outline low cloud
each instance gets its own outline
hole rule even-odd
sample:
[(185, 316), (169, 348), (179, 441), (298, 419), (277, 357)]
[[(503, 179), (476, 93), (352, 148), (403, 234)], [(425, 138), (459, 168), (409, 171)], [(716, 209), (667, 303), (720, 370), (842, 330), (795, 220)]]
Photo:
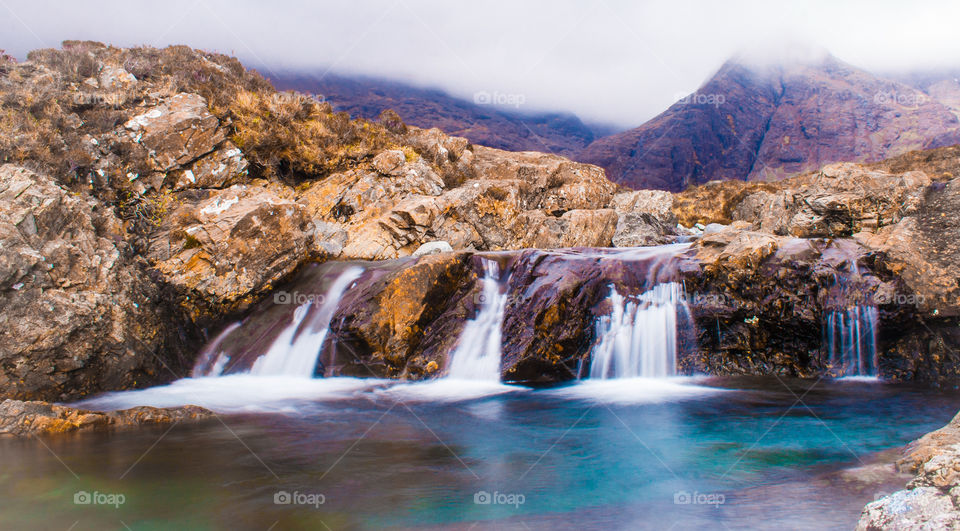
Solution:
[(960, 19), (960, 4), (953, 2), (833, 2), (825, 0), (798, 2), (729, 1), (635, 2), (626, 0), (515, 2), (511, 1), (463, 2), (403, 0), (357, 0), (342, 2), (167, 1), (160, 3), (120, 2), (55, 2), (7, 0), (0, 4), (0, 47), (21, 58), (31, 49), (58, 46), (63, 39), (92, 39), (123, 46), (181, 44), (231, 54), (264, 71), (298, 70), (381, 76), (438, 88), (469, 99), (478, 91), (523, 95), (526, 109), (569, 110), (588, 120), (634, 127), (669, 106), (678, 93), (691, 93), (729, 57), (738, 54), (753, 61), (772, 62), (811, 50), (826, 49), (843, 60), (873, 71), (960, 67), (960, 40), (955, 38), (955, 20)]

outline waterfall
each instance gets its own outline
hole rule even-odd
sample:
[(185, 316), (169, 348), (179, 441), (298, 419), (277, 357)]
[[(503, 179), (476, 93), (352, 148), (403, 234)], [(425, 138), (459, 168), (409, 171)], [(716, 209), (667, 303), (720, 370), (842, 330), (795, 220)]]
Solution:
[(876, 335), (878, 316), (878, 309), (873, 305), (859, 305), (848, 309), (832, 311), (827, 315), (825, 337), (828, 347), (829, 361), (832, 367), (839, 369), (842, 376), (877, 376), (877, 366)]
[(220, 376), (225, 365), (229, 359), (228, 355), (220, 348), (225, 338), (235, 330), (241, 326), (242, 322), (235, 322), (228, 326), (209, 343), (200, 353), (192, 371), (192, 377), (213, 376)]
[(507, 293), (501, 293), (499, 264), (495, 260), (483, 259), (484, 275), (482, 281), (481, 292), (478, 296), (480, 309), (475, 318), (466, 322), (450, 361), (447, 377), (453, 379), (500, 381), (501, 347), (501, 330), (507, 299)]
[(635, 298), (627, 298), (619, 294), (613, 285), (608, 300), (612, 307), (612, 314), (598, 318), (596, 332), (599, 339), (591, 353), (590, 379), (605, 379), (639, 377), (667, 377), (676, 373), (678, 310), (685, 305), (683, 289), (680, 283), (672, 282), (659, 284)]
[(354, 266), (342, 272), (332, 284), (326, 294), (316, 300), (312, 299), (299, 306), (294, 312), (293, 321), (275, 339), (266, 353), (255, 361), (250, 371), (252, 375), (286, 375), (312, 377), (332, 318), (344, 293), (349, 287), (363, 272), (363, 268)]

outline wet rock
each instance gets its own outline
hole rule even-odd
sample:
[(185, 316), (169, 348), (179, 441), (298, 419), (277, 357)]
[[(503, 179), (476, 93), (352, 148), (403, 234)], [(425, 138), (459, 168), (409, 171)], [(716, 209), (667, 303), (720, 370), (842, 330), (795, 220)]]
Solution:
[(213, 412), (197, 406), (185, 406), (173, 408), (157, 408), (145, 406), (110, 412), (92, 411), (38, 401), (8, 400), (0, 401), (0, 435), (10, 435), (19, 437), (60, 434), (78, 431), (113, 429), (147, 425), (172, 424), (187, 421), (196, 421), (214, 417)]
[[(436, 367), (445, 365), (447, 355), (453, 348), (467, 316), (465, 307), (459, 304), (477, 282), (469, 253), (443, 253), (423, 256), (410, 263), (395, 264), (395, 268), (375, 273), (376, 279), (362, 284), (346, 293), (331, 323), (331, 335), (338, 344), (340, 363), (348, 366), (340, 373), (367, 376), (419, 378), (434, 373)], [(350, 361), (343, 361), (345, 355)]]

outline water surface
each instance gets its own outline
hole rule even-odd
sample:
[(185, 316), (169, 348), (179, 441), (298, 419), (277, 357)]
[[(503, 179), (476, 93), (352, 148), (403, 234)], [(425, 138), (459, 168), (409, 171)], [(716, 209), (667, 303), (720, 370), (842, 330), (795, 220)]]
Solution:
[[(219, 418), (197, 424), (0, 442), (0, 529), (155, 529), (175, 527), (194, 529), (424, 529), (742, 529), (747, 528), (850, 529), (864, 504), (880, 493), (902, 488), (904, 481), (873, 465), (874, 453), (898, 446), (949, 421), (960, 405), (959, 394), (870, 381), (809, 381), (762, 378), (615, 380), (536, 390), (483, 382), (443, 381), (416, 385), (351, 379), (309, 380), (241, 376), (180, 381), (169, 387), (106, 395), (86, 403), (92, 407), (127, 407), (138, 404), (200, 403), (220, 412)], [(76, 492), (124, 494), (120, 507), (74, 504)], [(320, 504), (279, 504), (284, 493)]]

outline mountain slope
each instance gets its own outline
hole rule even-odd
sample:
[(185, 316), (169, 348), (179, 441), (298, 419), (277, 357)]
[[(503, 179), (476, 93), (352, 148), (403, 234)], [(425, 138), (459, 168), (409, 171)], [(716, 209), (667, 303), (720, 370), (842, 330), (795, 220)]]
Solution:
[(828, 56), (820, 62), (776, 67), (750, 67), (733, 60), (727, 63), (694, 94), (637, 128), (595, 141), (578, 156), (578, 160), (603, 166), (613, 181), (635, 188), (658, 188), (676, 191), (691, 185), (727, 179), (772, 180), (815, 169), (830, 162), (877, 160), (916, 149), (937, 147), (960, 142), (960, 124), (953, 110), (923, 91), (899, 82), (880, 78)]
[(569, 156), (575, 154), (592, 142), (598, 136), (576, 116), (568, 113), (552, 113), (530, 114), (504, 111), (502, 107), (460, 99), (434, 89), (424, 89), (386, 80), (360, 77), (353, 78), (330, 74), (320, 77), (302, 74), (289, 73), (271, 76), (270, 81), (279, 89), (321, 94), (338, 110), (349, 112), (353, 117), (375, 119), (384, 109), (392, 109), (408, 124), (426, 128), (437, 127), (447, 133), (468, 138), (471, 142), (505, 150), (549, 152)]

